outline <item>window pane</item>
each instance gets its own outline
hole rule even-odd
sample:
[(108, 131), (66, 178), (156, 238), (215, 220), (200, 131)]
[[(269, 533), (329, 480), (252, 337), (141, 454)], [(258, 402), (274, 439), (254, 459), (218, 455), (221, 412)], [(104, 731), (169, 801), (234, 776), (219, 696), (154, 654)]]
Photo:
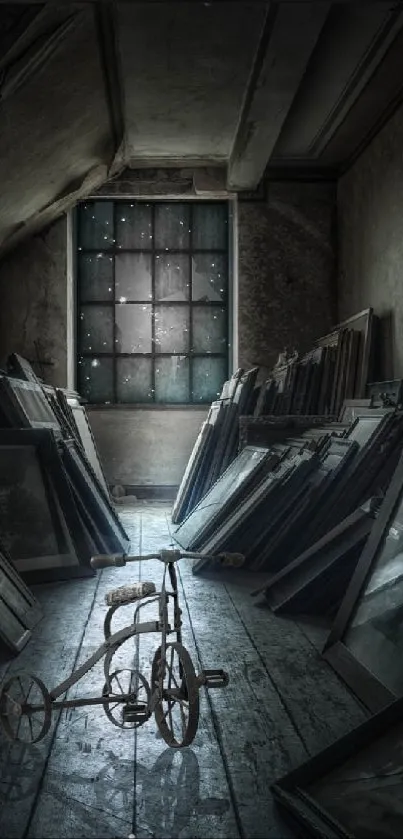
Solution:
[(99, 201), (81, 205), (79, 212), (78, 227), (78, 243), (80, 249), (106, 249), (114, 246), (113, 215), (113, 203), (108, 201)]
[(215, 301), (224, 301), (227, 291), (227, 273), (226, 258), (224, 254), (195, 254), (192, 258), (192, 300)]
[(126, 302), (126, 300), (149, 300), (152, 296), (152, 282), (151, 255), (137, 253), (117, 254), (115, 261), (115, 300), (122, 302)]
[(227, 374), (227, 362), (226, 358), (198, 358), (192, 360), (193, 381), (192, 396), (193, 401), (210, 402), (216, 399), (220, 395), (222, 386)]
[(100, 253), (91, 255), (80, 255), (78, 261), (79, 283), (80, 298), (82, 302), (89, 301), (105, 301), (113, 299), (113, 258), (105, 254)]
[(161, 204), (156, 206), (155, 213), (155, 247), (158, 249), (177, 249), (181, 250), (189, 247), (189, 206), (185, 204), (172, 203), (174, 204)]
[(116, 327), (115, 344), (116, 352), (123, 353), (147, 353), (151, 352), (151, 306), (143, 304), (142, 305), (132, 304), (117, 304), (115, 311), (115, 321)]
[(113, 360), (109, 358), (92, 359), (84, 358), (79, 360), (78, 369), (78, 390), (82, 398), (91, 403), (102, 403), (113, 402)]
[(192, 337), (193, 351), (197, 353), (225, 353), (227, 345), (226, 328), (226, 309), (214, 306), (192, 306), (192, 320), (193, 330)]
[(113, 350), (113, 306), (109, 306), (93, 305), (89, 306), (83, 305), (80, 310), (79, 331), (79, 348), (81, 353), (91, 352), (92, 353), (111, 353)]
[(124, 203), (118, 202), (116, 210), (116, 244), (118, 248), (146, 250), (152, 248), (152, 210), (151, 205), (143, 203)]
[(228, 228), (227, 215), (227, 206), (222, 204), (195, 204), (193, 208), (193, 217), (192, 240), (194, 249), (205, 249), (210, 250), (227, 248), (227, 232)]
[(126, 403), (147, 402), (153, 402), (152, 381), (152, 358), (140, 358), (117, 358), (117, 378), (116, 382), (117, 392), (117, 401)]
[(187, 254), (172, 254), (170, 255), (157, 255), (155, 264), (156, 300), (164, 301), (177, 300), (189, 300), (189, 258)]
[(189, 310), (187, 306), (155, 306), (155, 348), (156, 352), (167, 353), (171, 352), (180, 353), (188, 352), (189, 344)]
[(175, 356), (171, 358), (160, 358), (155, 363), (155, 396), (157, 402), (164, 402), (177, 403), (189, 401), (189, 359), (182, 357)]

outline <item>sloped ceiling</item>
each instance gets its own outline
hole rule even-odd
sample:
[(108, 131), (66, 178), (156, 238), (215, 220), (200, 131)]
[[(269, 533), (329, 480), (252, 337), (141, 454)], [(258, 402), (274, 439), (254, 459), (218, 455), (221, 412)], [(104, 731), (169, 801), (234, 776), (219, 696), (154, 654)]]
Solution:
[(4, 3), (0, 0), (0, 252), (12, 247), (25, 236), (41, 228), (125, 167), (185, 166), (214, 168), (225, 174), (228, 191), (254, 190), (265, 172), (333, 176), (353, 159), (393, 108), (403, 99), (403, 73), (400, 60), (403, 46), (403, 4), (388, 2), (359, 3), (299, 2), (268, 3), (261, 0), (211, 0), (106, 2), (102, 0), (74, 3), (57, 1)]

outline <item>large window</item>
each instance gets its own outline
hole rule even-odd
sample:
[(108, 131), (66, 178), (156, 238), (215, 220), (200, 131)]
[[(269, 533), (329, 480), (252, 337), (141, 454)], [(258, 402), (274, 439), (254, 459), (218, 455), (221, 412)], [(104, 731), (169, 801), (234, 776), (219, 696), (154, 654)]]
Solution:
[(218, 396), (228, 372), (228, 204), (224, 202), (156, 202), (96, 200), (80, 203), (77, 213), (77, 233), (78, 389), (83, 398), (92, 403), (209, 403)]

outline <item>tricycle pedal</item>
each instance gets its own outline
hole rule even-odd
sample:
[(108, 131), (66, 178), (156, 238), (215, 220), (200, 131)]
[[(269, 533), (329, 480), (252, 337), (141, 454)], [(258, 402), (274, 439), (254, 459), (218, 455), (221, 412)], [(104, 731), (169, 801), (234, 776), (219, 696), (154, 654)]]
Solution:
[(122, 714), (124, 722), (128, 722), (141, 724), (145, 722), (149, 719), (151, 715), (146, 704), (132, 704), (128, 704), (123, 707)]
[(212, 689), (223, 688), (227, 686), (229, 682), (229, 676), (224, 670), (220, 669), (212, 669), (208, 670), (203, 670), (200, 675), (200, 680), (202, 685), (203, 685), (208, 689)]

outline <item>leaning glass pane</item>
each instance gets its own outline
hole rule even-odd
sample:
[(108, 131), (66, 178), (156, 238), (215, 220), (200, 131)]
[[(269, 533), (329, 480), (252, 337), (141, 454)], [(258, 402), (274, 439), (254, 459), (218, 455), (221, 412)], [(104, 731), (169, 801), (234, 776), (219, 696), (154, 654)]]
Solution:
[(149, 301), (152, 297), (152, 282), (151, 255), (143, 253), (126, 253), (124, 254), (118, 254), (115, 259), (115, 300), (124, 303), (131, 300)]
[(196, 301), (215, 302), (221, 302), (225, 299), (227, 291), (227, 263), (226, 256), (222, 254), (202, 254), (198, 253), (193, 255), (192, 260), (192, 299)]
[(156, 361), (155, 374), (155, 396), (157, 402), (176, 403), (187, 403), (189, 400), (189, 359), (182, 356), (173, 356), (170, 358), (161, 358)]
[(158, 249), (176, 249), (181, 250), (189, 248), (189, 204), (171, 203), (166, 204), (158, 204), (155, 209), (155, 247)]
[(119, 353), (147, 353), (151, 352), (151, 338), (152, 336), (151, 321), (152, 306), (145, 304), (132, 304), (118, 303), (115, 308), (115, 350)]
[(113, 402), (113, 362), (111, 358), (80, 358), (78, 364), (78, 389), (79, 393), (84, 400), (91, 403), (109, 403)]
[(227, 345), (227, 314), (225, 308), (214, 306), (210, 306), (196, 305), (192, 307), (192, 348), (195, 353), (218, 353), (225, 354)]
[(376, 557), (371, 567), (371, 572), (361, 593), (355, 612), (342, 641), (356, 659), (375, 675), (392, 693), (401, 696), (403, 692), (403, 673), (401, 663), (402, 659), (403, 639), (402, 607), (403, 599), (403, 501), (399, 502), (389, 526), (385, 531), (385, 536), (379, 546)]
[(140, 202), (134, 203), (118, 202), (116, 205), (116, 245), (118, 249), (128, 249), (149, 250), (152, 246), (152, 208), (150, 204)]
[(224, 382), (227, 376), (227, 358), (193, 358), (192, 363), (193, 378), (192, 397), (192, 402), (211, 402), (219, 397)]
[(188, 306), (163, 305), (155, 307), (155, 351), (162, 353), (184, 353), (188, 352), (189, 344), (189, 310)]
[(145, 403), (153, 401), (152, 377), (152, 358), (117, 358), (116, 363), (116, 381), (117, 401), (124, 403)]
[(79, 254), (78, 259), (78, 281), (79, 297), (81, 302), (102, 301), (113, 300), (113, 258), (104, 253), (97, 254)]
[(94, 305), (82, 305), (80, 309), (79, 320), (79, 349), (81, 353), (109, 353), (113, 352), (113, 306), (104, 306), (96, 304)]
[(156, 300), (162, 301), (189, 300), (189, 290), (190, 286), (189, 277), (189, 258), (187, 254), (176, 254), (166, 255), (162, 254), (156, 256), (155, 267)]
[(78, 244), (79, 250), (108, 249), (114, 246), (113, 202), (107, 201), (96, 201), (80, 204), (78, 212)]
[(222, 203), (214, 204), (194, 204), (193, 209), (192, 244), (194, 249), (204, 249), (211, 250), (216, 249), (223, 250), (227, 248), (228, 226), (228, 218), (227, 205)]

